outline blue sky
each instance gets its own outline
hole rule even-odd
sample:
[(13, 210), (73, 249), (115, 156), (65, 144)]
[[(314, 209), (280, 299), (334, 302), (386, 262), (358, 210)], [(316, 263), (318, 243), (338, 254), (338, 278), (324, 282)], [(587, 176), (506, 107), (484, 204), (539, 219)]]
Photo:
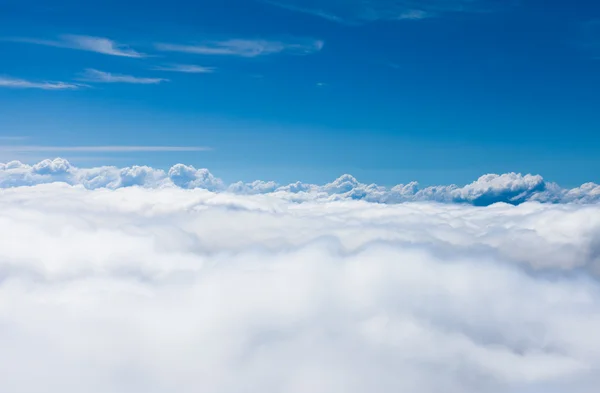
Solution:
[[(600, 178), (600, 4), (589, 1), (392, 0), (170, 1), (86, 2), (66, 0), (52, 5), (40, 0), (3, 0), (0, 11), (0, 161), (18, 159), (27, 162), (60, 155), (81, 166), (142, 164), (165, 168), (179, 162), (207, 168), (226, 181), (264, 179), (285, 183), (294, 181), (325, 182), (350, 172), (362, 181), (390, 185), (416, 180), (424, 184), (467, 183), (484, 173), (531, 172), (570, 187)], [(187, 147), (190, 151), (172, 151), (174, 147)]]

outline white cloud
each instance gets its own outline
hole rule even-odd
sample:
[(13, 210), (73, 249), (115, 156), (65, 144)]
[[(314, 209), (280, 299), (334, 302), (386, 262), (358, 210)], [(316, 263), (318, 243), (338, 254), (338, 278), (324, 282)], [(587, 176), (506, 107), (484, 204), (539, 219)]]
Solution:
[(168, 82), (168, 79), (160, 78), (156, 78), (138, 77), (129, 75), (115, 74), (94, 69), (86, 69), (82, 75), (80, 80), (88, 82), (103, 83), (118, 83), (141, 84), (158, 84), (164, 82)]
[(213, 73), (216, 71), (216, 67), (208, 67), (195, 65), (185, 64), (169, 64), (171, 65), (157, 66), (152, 68), (153, 70), (162, 71), (172, 72), (191, 73)]
[[(106, 187), (113, 189), (133, 185), (149, 188), (175, 187), (188, 188), (199, 188), (247, 195), (268, 194), (277, 198), (297, 203), (333, 201), (358, 200), (383, 204), (393, 204), (429, 201), (443, 203), (455, 203), (488, 206), (496, 203), (521, 204), (527, 202), (589, 204), (600, 203), (600, 184), (588, 183), (574, 189), (565, 189), (554, 183), (546, 182), (541, 176), (510, 173), (499, 175), (491, 174), (482, 176), (474, 182), (465, 186), (445, 185), (422, 187), (416, 182), (388, 188), (372, 184), (363, 184), (351, 175), (344, 175), (328, 184), (320, 185), (299, 182), (287, 185), (280, 185), (272, 181), (238, 182), (228, 186), (205, 169), (198, 169), (178, 163), (167, 171), (146, 167), (118, 168), (114, 167), (78, 168), (61, 158), (53, 160), (45, 160), (35, 165), (29, 165), (16, 161), (0, 165), (0, 188), (49, 183), (58, 181), (93, 189)], [(0, 152), (137, 152), (166, 151), (203, 151), (211, 148), (196, 146), (183, 147), (153, 146), (75, 146), (71, 147), (33, 146), (0, 146)], [(64, 170), (47, 170), (42, 173), (36, 168), (40, 166), (46, 168), (67, 168)], [(131, 173), (136, 173), (135, 182), (131, 183)], [(142, 172), (152, 176), (141, 176)]]
[(37, 81), (31, 81), (27, 80), (0, 76), (0, 87), (18, 89), (30, 89), (53, 90), (74, 90), (81, 89), (82, 85), (63, 82), (55, 82), (45, 81), (41, 82)]
[(319, 40), (279, 41), (260, 40), (238, 39), (231, 39), (231, 40), (208, 42), (197, 44), (183, 45), (179, 44), (159, 43), (155, 45), (157, 49), (162, 51), (179, 52), (206, 55), (236, 56), (243, 57), (254, 57), (285, 52), (295, 54), (311, 54), (319, 51), (324, 47), (324, 42)]
[[(600, 382), (596, 369), (600, 361), (600, 305), (599, 262), (600, 206), (523, 204), (486, 207), (428, 203), (384, 205), (355, 201), (318, 201), (296, 204), (272, 195), (243, 196), (180, 188), (95, 190), (59, 184), (0, 190), (0, 360), (3, 393), (38, 392), (183, 392), (236, 392), (245, 391), (306, 393), (345, 392), (479, 393), (486, 392), (590, 393)], [(74, 169), (66, 162), (54, 160), (37, 166), (29, 173), (68, 173)], [(132, 185), (157, 175), (156, 169), (140, 167), (123, 170)], [(184, 179), (207, 179), (209, 174), (185, 166), (172, 171)], [(358, 184), (349, 175), (329, 187), (329, 192), (343, 192)]]
[(61, 35), (58, 40), (51, 40), (27, 38), (18, 38), (10, 39), (10, 41), (27, 43), (64, 48), (87, 51), (108, 55), (125, 57), (138, 58), (146, 57), (146, 55), (130, 48), (126, 45), (120, 44), (108, 38), (80, 35)]
[(339, 23), (358, 24), (380, 20), (419, 20), (453, 12), (477, 12), (488, 11), (496, 7), (498, 2), (487, 0), (369, 0), (347, 0), (343, 1), (335, 0), (262, 0), (266, 3), (291, 11), (305, 13)]

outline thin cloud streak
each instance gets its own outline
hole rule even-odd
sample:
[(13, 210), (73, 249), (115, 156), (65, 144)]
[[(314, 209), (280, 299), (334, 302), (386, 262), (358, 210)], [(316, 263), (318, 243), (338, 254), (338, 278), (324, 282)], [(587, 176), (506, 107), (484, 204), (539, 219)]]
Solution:
[(108, 38), (80, 35), (61, 35), (58, 40), (50, 40), (30, 38), (16, 38), (8, 39), (9, 41), (26, 43), (63, 48), (86, 51), (94, 52), (107, 55), (124, 57), (139, 58), (148, 56), (131, 48), (126, 45), (118, 43)]
[(267, 0), (263, 0), (264, 3), (268, 4), (288, 10), (294, 12), (298, 12), (303, 13), (310, 14), (332, 21), (339, 23), (347, 23), (347, 21), (340, 17), (330, 13), (326, 12), (321, 9), (317, 9), (305, 8), (302, 7), (284, 3), (277, 1)]
[(160, 43), (155, 44), (156, 50), (171, 52), (179, 52), (203, 55), (232, 56), (245, 57), (249, 58), (280, 53), (284, 52), (294, 54), (311, 54), (319, 51), (324, 47), (324, 42), (320, 40), (311, 40), (295, 42), (272, 41), (266, 40), (232, 39), (231, 40), (207, 42), (206, 43), (185, 45), (180, 44)]
[(152, 70), (159, 71), (173, 72), (188, 73), (214, 73), (217, 69), (214, 67), (208, 67), (195, 65), (183, 64), (170, 64), (172, 65), (157, 66), (153, 67)]
[(382, 0), (375, 1), (349, 0), (343, 2), (331, 0), (314, 1), (298, 0), (263, 0), (264, 3), (287, 10), (311, 15), (335, 22), (350, 25), (356, 25), (379, 20), (419, 20), (443, 15), (448, 13), (463, 12), (488, 12), (496, 8), (498, 2), (486, 0)]
[(164, 82), (168, 82), (168, 79), (160, 78), (154, 78), (138, 77), (129, 75), (115, 74), (94, 69), (86, 69), (79, 79), (80, 80), (88, 82), (105, 83), (118, 83), (141, 84), (158, 84)]
[(84, 152), (93, 153), (97, 152), (110, 153), (118, 153), (125, 152), (129, 153), (138, 152), (190, 152), (209, 151), (214, 150), (210, 147), (198, 146), (124, 146), (120, 145), (106, 146), (53, 146), (31, 145), (22, 145), (20, 146), (0, 146), (0, 152)]
[(7, 77), (0, 77), (0, 87), (16, 89), (30, 89), (53, 90), (76, 90), (85, 87), (81, 85), (63, 82), (46, 81), (40, 82), (26, 80), (22, 79)]

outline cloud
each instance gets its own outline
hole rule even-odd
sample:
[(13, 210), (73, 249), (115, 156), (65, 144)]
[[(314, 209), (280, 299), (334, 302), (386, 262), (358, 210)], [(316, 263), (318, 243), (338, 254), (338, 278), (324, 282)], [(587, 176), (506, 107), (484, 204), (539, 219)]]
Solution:
[(172, 65), (157, 66), (152, 68), (153, 70), (162, 71), (172, 72), (189, 73), (213, 73), (216, 71), (216, 67), (208, 67), (195, 65), (183, 64), (170, 64)]
[[(168, 171), (146, 167), (117, 168), (113, 167), (78, 168), (61, 158), (53, 160), (45, 160), (35, 165), (29, 165), (16, 161), (0, 165), (0, 188), (35, 185), (56, 182), (65, 182), (72, 185), (80, 185), (88, 189), (107, 188), (113, 189), (134, 185), (146, 188), (157, 188), (170, 187), (190, 189), (198, 188), (228, 193), (248, 195), (266, 195), (296, 203), (305, 203), (355, 200), (381, 204), (399, 204), (409, 202), (434, 202), (448, 204), (468, 204), (478, 206), (488, 206), (500, 203), (515, 205), (531, 202), (554, 204), (568, 203), (579, 204), (600, 204), (600, 184), (588, 183), (573, 189), (565, 189), (554, 183), (545, 181), (541, 176), (510, 173), (500, 175), (488, 174), (465, 186), (445, 185), (422, 187), (416, 182), (401, 184), (391, 188), (362, 183), (350, 175), (344, 175), (330, 183), (323, 185), (310, 184), (299, 182), (287, 185), (280, 185), (272, 181), (239, 182), (227, 185), (208, 170), (180, 164), (175, 165)], [(16, 152), (128, 152), (177, 151), (200, 151), (211, 150), (205, 147), (117, 146), (85, 146), (63, 147), (37, 146), (3, 146), (0, 151)], [(153, 175), (142, 177), (136, 176), (136, 184), (123, 180), (123, 174), (139, 173), (140, 169)], [(60, 171), (48, 170), (41, 173), (36, 167), (68, 169)]]
[(30, 89), (53, 90), (76, 90), (82, 88), (83, 86), (79, 84), (75, 84), (63, 82), (56, 82), (44, 81), (42, 82), (19, 79), (8, 77), (0, 77), (0, 87), (16, 89)]
[(168, 82), (168, 79), (160, 78), (156, 78), (138, 77), (129, 75), (115, 74), (94, 69), (86, 69), (80, 78), (80, 80), (88, 82), (103, 83), (118, 83), (141, 84), (158, 84), (164, 82)]
[(107, 38), (81, 35), (61, 35), (58, 40), (50, 40), (27, 38), (17, 38), (9, 39), (9, 41), (26, 43), (63, 48), (94, 52), (107, 55), (116, 56), (136, 58), (146, 57), (146, 55), (130, 48), (130, 47), (116, 42)]
[(109, 153), (132, 152), (180, 152), (207, 151), (212, 149), (210, 147), (196, 146), (132, 146), (124, 145), (120, 146), (116, 145), (110, 146), (53, 146), (31, 145), (10, 145), (8, 146), (0, 146), (0, 152), (85, 152), (105, 152)]
[[(593, 392), (600, 381), (596, 368), (600, 361), (600, 285), (598, 280), (600, 219), (600, 206), (523, 204), (483, 207), (430, 203), (387, 205), (348, 200), (323, 200), (297, 204), (271, 194), (250, 196), (167, 187), (151, 189), (137, 187), (91, 190), (59, 183), (1, 190), (0, 207), (0, 361), (3, 393), (34, 392), (183, 392), (220, 392), (258, 391), (268, 393), (374, 392), (451, 393), (512, 392), (581, 393)], [(157, 172), (148, 167), (124, 168), (121, 177), (129, 186), (152, 181)], [(38, 175), (53, 173), (64, 175), (74, 170), (67, 162), (54, 160), (34, 167)], [(360, 184), (348, 175), (330, 185), (329, 192), (344, 192)], [(177, 167), (184, 181), (207, 177), (190, 167)]]
[(320, 40), (302, 40), (283, 42), (285, 41), (254, 40), (244, 39), (231, 39), (231, 40), (207, 42), (187, 45), (163, 43), (156, 43), (156, 48), (161, 51), (178, 52), (205, 55), (236, 56), (243, 57), (255, 57), (274, 54), (283, 52), (300, 55), (318, 52), (323, 48), (324, 42)]
[(418, 20), (433, 17), (452, 12), (485, 12), (494, 9), (501, 3), (495, 0), (374, 0), (350, 0), (346, 1), (334, 0), (264, 0), (264, 2), (287, 10), (309, 14), (339, 23), (352, 24), (359, 24), (381, 20)]

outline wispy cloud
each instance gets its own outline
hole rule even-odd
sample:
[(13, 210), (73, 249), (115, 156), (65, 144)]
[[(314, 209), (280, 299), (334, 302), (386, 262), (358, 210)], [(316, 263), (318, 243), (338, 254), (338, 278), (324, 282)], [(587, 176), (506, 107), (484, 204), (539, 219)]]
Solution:
[(103, 83), (118, 83), (141, 84), (158, 84), (162, 82), (168, 82), (168, 79), (160, 78), (151, 78), (131, 76), (132, 75), (114, 74), (94, 69), (86, 69), (79, 79), (80, 80), (88, 82)]
[(418, 20), (427, 18), (432, 16), (434, 15), (430, 13), (422, 10), (412, 9), (404, 12), (399, 15), (397, 19), (404, 20)]
[(185, 64), (172, 64), (168, 65), (157, 66), (153, 67), (152, 70), (172, 72), (189, 73), (214, 73), (217, 69), (214, 67), (208, 67), (195, 65)]
[(131, 48), (126, 45), (118, 43), (108, 38), (79, 35), (63, 35), (55, 40), (51, 40), (31, 38), (14, 38), (8, 39), (9, 41), (18, 42), (57, 47), (94, 52), (108, 55), (125, 57), (138, 58), (146, 57), (146, 55)]
[(7, 142), (22, 141), (27, 139), (30, 137), (24, 136), (16, 136), (9, 135), (5, 136), (0, 136), (0, 141), (9, 141)]
[(299, 4), (302, 2), (285, 2), (270, 0), (265, 0), (262, 2), (275, 6), (286, 9), (290, 11), (305, 13), (310, 14), (332, 21), (340, 23), (344, 23), (347, 21), (341, 17), (325, 11), (321, 8), (314, 8), (309, 5), (303, 7)]
[(0, 152), (46, 152), (50, 153), (59, 152), (76, 152), (99, 153), (123, 153), (146, 152), (188, 152), (209, 151), (213, 148), (201, 146), (125, 146), (121, 145), (103, 146), (54, 146), (32, 145), (23, 145), (19, 146), (11, 145), (9, 146), (0, 146)]
[(194, 54), (248, 57), (254, 57), (285, 52), (293, 54), (311, 54), (319, 51), (324, 47), (324, 42), (320, 40), (302, 40), (285, 42), (283, 41), (259, 40), (241, 39), (230, 39), (232, 40), (206, 42), (197, 44), (180, 44), (158, 43), (154, 45), (159, 51), (181, 52)]
[(476, 12), (487, 11), (491, 10), (490, 0), (348, 0), (344, 1), (330, 0), (263, 0), (263, 2), (275, 6), (292, 11), (309, 14), (335, 22), (349, 24), (360, 24), (380, 20), (418, 20), (432, 17), (452, 12)]
[(47, 81), (33, 81), (27, 80), (8, 77), (0, 77), (0, 87), (18, 89), (30, 89), (53, 90), (75, 90), (80, 89), (84, 85), (63, 82)]

